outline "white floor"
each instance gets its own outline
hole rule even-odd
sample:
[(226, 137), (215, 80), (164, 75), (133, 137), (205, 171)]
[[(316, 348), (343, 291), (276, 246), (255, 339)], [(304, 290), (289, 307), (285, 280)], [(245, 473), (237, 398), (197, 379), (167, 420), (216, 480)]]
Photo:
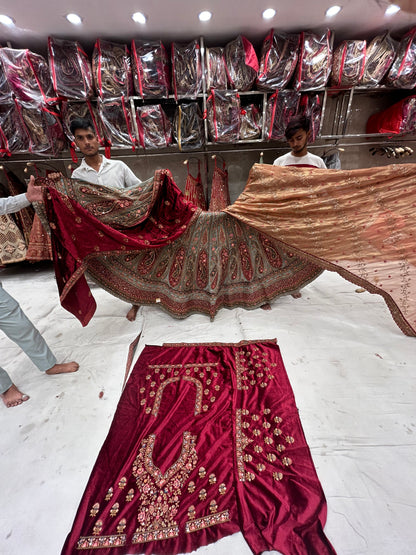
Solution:
[[(302, 299), (284, 297), (273, 302), (271, 311), (220, 310), (214, 322), (199, 314), (178, 322), (156, 307), (141, 307), (136, 323), (129, 323), (124, 317), (129, 306), (94, 286), (93, 293), (98, 305), (96, 315), (85, 329), (75, 318), (60, 307), (53, 272), (49, 266), (36, 267), (12, 266), (0, 272), (2, 284), (17, 300), (47, 340), (60, 361), (77, 360), (80, 364), (79, 372), (71, 375), (50, 377), (39, 373), (25, 356), (4, 335), (0, 336), (1, 365), (8, 370), (16, 384), (32, 398), (23, 405), (9, 410), (1, 404), (0, 471), (1, 482), (0, 549), (1, 555), (58, 555), (71, 526), (77, 507), (101, 445), (105, 439), (121, 392), (129, 343), (142, 331), (140, 346), (165, 342), (234, 341), (277, 337), (296, 399), (305, 433), (328, 503), (327, 535), (340, 555), (415, 555), (416, 549), (416, 339), (404, 336), (392, 319), (381, 297), (356, 292), (357, 287), (328, 271), (303, 290)], [(204, 554), (249, 555), (250, 551), (240, 533), (197, 551)]]

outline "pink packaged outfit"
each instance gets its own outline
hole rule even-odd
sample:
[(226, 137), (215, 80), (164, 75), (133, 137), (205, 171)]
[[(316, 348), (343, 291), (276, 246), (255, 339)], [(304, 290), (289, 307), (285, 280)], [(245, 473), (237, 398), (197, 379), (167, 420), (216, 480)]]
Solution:
[(397, 55), (386, 77), (386, 84), (394, 87), (406, 89), (413, 89), (416, 85), (416, 27), (403, 36), (398, 47)]
[(90, 97), (94, 94), (91, 65), (87, 56), (79, 43), (75, 41), (61, 40), (50, 37), (48, 39), (48, 50), (50, 70), (54, 89), (57, 96), (68, 99), (79, 100), (83, 100)]
[(165, 48), (161, 41), (147, 41), (133, 40), (131, 46), (133, 75), (135, 88), (138, 95), (142, 98), (167, 98), (169, 95), (169, 85), (170, 77), (168, 56)]

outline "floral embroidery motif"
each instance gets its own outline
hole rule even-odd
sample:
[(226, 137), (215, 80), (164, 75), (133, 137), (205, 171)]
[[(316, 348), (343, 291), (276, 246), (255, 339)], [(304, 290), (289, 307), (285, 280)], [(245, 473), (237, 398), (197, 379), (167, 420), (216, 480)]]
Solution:
[(133, 488), (131, 488), (128, 492), (126, 496), (126, 502), (131, 502), (133, 500), (135, 493)]
[(112, 498), (113, 494), (113, 489), (114, 488), (110, 487), (105, 497), (105, 501), (109, 501)]
[(196, 396), (195, 409), (194, 414), (196, 415), (200, 413), (201, 411), (203, 387), (201, 382), (197, 379), (192, 377), (186, 376), (181, 377), (172, 377), (167, 379), (161, 383), (157, 391), (153, 407), (152, 414), (155, 417), (157, 417), (159, 411), (164, 389), (168, 384), (182, 380), (192, 382), (195, 386), (197, 390)]
[(119, 511), (119, 503), (115, 503), (112, 507), (110, 511), (110, 516), (114, 517), (115, 516), (116, 516)]
[(220, 495), (224, 495), (226, 493), (227, 489), (226, 485), (223, 483), (221, 483), (218, 487)]
[(76, 548), (78, 550), (95, 549), (99, 548), (112, 547), (118, 547), (126, 545), (126, 535), (122, 534), (120, 535), (98, 536), (92, 536), (80, 537), (77, 543)]
[(136, 483), (141, 495), (140, 511), (137, 516), (138, 526), (134, 533), (132, 542), (136, 544), (175, 537), (180, 533), (175, 518), (179, 506), (182, 488), (190, 473), (196, 466), (198, 458), (195, 447), (196, 436), (192, 436), (190, 432), (184, 432), (182, 449), (179, 457), (174, 464), (164, 473), (153, 463), (153, 450), (156, 437), (153, 433), (143, 440), (139, 453), (133, 464), (133, 475), (136, 479)]
[(236, 456), (238, 473), (238, 477), (239, 481), (245, 481), (245, 475), (243, 455), (243, 451), (252, 440), (248, 439), (243, 433), (242, 428), (242, 413), (241, 409), (237, 409), (236, 414)]
[(120, 489), (124, 489), (125, 485), (126, 487), (127, 481), (126, 477), (122, 477), (118, 484), (118, 486)]
[(90, 509), (90, 513), (89, 513), (91, 517), (95, 517), (98, 513), (100, 506), (100, 504), (98, 502), (93, 505), (94, 506)]
[(186, 523), (185, 528), (185, 533), (191, 533), (208, 527), (226, 522), (230, 520), (229, 512), (230, 511), (226, 510), (219, 513), (199, 518)]

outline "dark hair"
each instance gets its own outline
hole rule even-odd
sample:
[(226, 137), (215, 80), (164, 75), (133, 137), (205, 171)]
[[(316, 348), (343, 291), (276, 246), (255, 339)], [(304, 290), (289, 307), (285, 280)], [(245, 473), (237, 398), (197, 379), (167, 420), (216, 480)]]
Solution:
[(307, 133), (311, 128), (311, 122), (309, 117), (303, 116), (296, 116), (290, 120), (285, 130), (285, 136), (287, 140), (291, 139), (295, 134), (298, 130), (303, 130)]
[(75, 135), (76, 130), (80, 129), (87, 130), (91, 129), (95, 133), (94, 127), (91, 121), (87, 119), (83, 118), (75, 118), (71, 121), (70, 126), (70, 130), (73, 135)]

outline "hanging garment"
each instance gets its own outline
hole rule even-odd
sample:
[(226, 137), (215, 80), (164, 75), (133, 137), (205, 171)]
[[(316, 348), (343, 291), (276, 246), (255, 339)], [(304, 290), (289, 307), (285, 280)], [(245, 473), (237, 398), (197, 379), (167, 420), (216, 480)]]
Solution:
[(10, 214), (2, 214), (0, 217), (0, 265), (20, 262), (25, 260), (27, 247), (23, 235)]
[(218, 167), (217, 162), (217, 158), (215, 158), (215, 163), (212, 180), (211, 193), (209, 208), (209, 212), (218, 212), (224, 209), (231, 204), (228, 183), (228, 172), (226, 169), (225, 161), (222, 161), (222, 168)]
[(416, 178), (416, 164), (395, 164), (390, 166), (352, 170), (330, 170), (272, 166), (255, 164), (251, 170), (244, 192), (225, 212), (290, 247), (299, 256), (304, 256), (313, 263), (322, 268), (338, 272), (341, 276), (373, 293), (382, 295), (395, 321), (406, 335), (416, 336), (416, 257), (415, 244), (416, 222), (414, 182)]
[(126, 190), (116, 190), (75, 180), (62, 179), (49, 185), (44, 204), (37, 204), (36, 208), (46, 226), (50, 227), (56, 277), (62, 305), (86, 325), (94, 313), (96, 306), (84, 276), (85, 270), (107, 291), (132, 304), (158, 304), (175, 317), (182, 318), (195, 312), (208, 314), (213, 318), (220, 308), (240, 306), (255, 308), (282, 294), (292, 293), (317, 277), (321, 272), (315, 265), (294, 256), (289, 248), (276, 248), (278, 242), (270, 239), (223, 213), (204, 212), (187, 201), (175, 184), (169, 170), (158, 170), (153, 179)]
[(49, 234), (45, 230), (37, 214), (35, 214), (30, 235), (26, 256), (26, 261), (35, 262), (46, 260), (53, 260), (51, 241)]
[(75, 41), (65, 40), (49, 37), (48, 40), (48, 51), (49, 63), (52, 79), (54, 89), (57, 96), (64, 99), (85, 100), (94, 94), (93, 80), (91, 66), (87, 55), (82, 48), (79, 42)]
[(207, 204), (205, 196), (201, 177), (200, 164), (200, 160), (198, 160), (198, 173), (196, 178), (191, 175), (189, 168), (189, 162), (187, 163), (187, 167), (188, 173), (184, 192), (185, 198), (198, 207), (205, 211), (207, 210)]
[(335, 551), (323, 531), (326, 518), (326, 502), (301, 425), (293, 394), (278, 347), (273, 340), (232, 344), (182, 344), (145, 347), (134, 368), (118, 405), (110, 430), (96, 462), (62, 553), (66, 555), (85, 554), (122, 555), (126, 553), (169, 554), (187, 553), (240, 530), (254, 555), (274, 549), (285, 555), (334, 555)]

